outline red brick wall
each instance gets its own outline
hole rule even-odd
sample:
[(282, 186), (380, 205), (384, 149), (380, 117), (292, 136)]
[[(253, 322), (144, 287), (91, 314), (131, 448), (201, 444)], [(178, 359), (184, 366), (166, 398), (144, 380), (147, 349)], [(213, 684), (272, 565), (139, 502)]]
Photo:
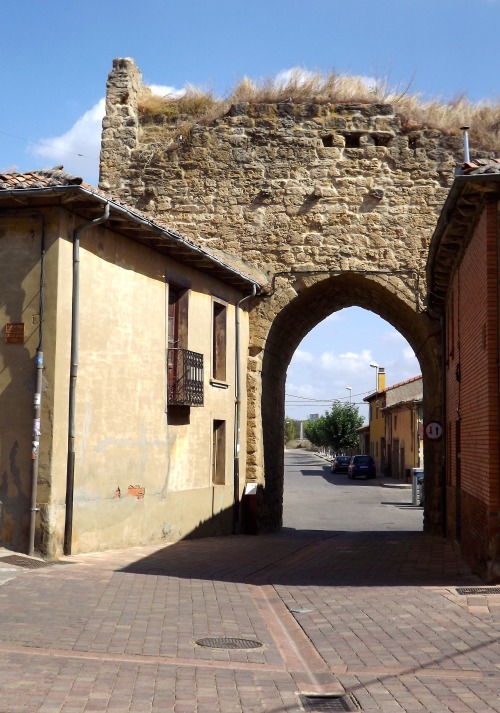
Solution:
[[(446, 377), (447, 399), (447, 503), (448, 507), (447, 524), (449, 534), (455, 536), (457, 470), (456, 447), (456, 430), (459, 423), (461, 444), (461, 541), (464, 555), (483, 572), (492, 554), (493, 539), (497, 536), (499, 501), (499, 419), (497, 253), (497, 204), (488, 204), (484, 210), (452, 280), (448, 294), (446, 307), (447, 321)], [(460, 371), (458, 380), (457, 367)]]

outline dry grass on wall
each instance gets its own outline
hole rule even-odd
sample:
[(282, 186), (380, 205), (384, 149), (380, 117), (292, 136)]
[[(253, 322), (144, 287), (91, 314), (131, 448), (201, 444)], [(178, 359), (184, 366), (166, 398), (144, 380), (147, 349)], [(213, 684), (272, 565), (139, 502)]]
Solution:
[(270, 103), (287, 102), (302, 103), (365, 104), (382, 103), (392, 105), (401, 119), (403, 131), (408, 132), (421, 129), (435, 129), (450, 135), (460, 135), (460, 126), (471, 126), (471, 143), (479, 149), (495, 152), (500, 150), (500, 103), (490, 102), (472, 103), (463, 95), (451, 101), (425, 100), (418, 94), (411, 94), (410, 87), (391, 89), (385, 81), (370, 85), (361, 78), (333, 73), (322, 75), (299, 70), (288, 74), (284, 80), (265, 80), (257, 82), (244, 78), (225, 99), (216, 98), (214, 94), (189, 86), (181, 96), (157, 96), (144, 87), (139, 103), (139, 111), (144, 118), (156, 119), (155, 125), (162, 124), (166, 134), (173, 138), (182, 132), (186, 136), (194, 124), (208, 125), (226, 113), (231, 105), (237, 103)]

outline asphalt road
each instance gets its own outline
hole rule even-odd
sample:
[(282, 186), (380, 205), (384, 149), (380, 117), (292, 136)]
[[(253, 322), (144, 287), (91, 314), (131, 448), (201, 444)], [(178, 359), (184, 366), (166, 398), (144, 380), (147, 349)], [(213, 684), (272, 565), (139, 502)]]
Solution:
[(301, 531), (306, 530), (340, 532), (400, 531), (413, 532), (423, 530), (423, 508), (412, 504), (411, 488), (389, 487), (398, 483), (390, 478), (370, 480), (360, 479), (350, 480), (346, 474), (332, 474), (329, 462), (317, 455), (299, 449), (285, 451), (285, 467), (283, 524), (286, 529)]

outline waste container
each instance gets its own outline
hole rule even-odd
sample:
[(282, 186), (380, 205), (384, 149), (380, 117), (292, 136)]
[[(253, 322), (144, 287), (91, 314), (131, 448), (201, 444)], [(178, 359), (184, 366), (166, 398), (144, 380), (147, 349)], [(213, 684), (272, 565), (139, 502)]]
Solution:
[(244, 490), (242, 503), (243, 507), (243, 532), (247, 535), (257, 535), (257, 483), (247, 483)]
[(412, 468), (412, 505), (423, 506), (424, 502), (424, 470), (421, 468)]

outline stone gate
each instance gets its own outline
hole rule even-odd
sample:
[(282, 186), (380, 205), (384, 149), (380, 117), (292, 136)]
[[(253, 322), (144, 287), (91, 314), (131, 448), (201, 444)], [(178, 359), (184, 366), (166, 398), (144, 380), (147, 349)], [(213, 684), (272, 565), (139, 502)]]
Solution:
[[(354, 305), (373, 311), (391, 324), (409, 341), (420, 363), (424, 387), (424, 420), (441, 420), (441, 323), (427, 311), (425, 269), (429, 241), (462, 153), (462, 139), (424, 128), (410, 130), (389, 104), (235, 103), (222, 115), (207, 123), (187, 124), (179, 117), (141, 113), (141, 98), (144, 94), (140, 72), (131, 59), (116, 59), (109, 77), (102, 139), (100, 187), (159, 218), (166, 217), (170, 225), (214, 248), (239, 256), (267, 274), (269, 289), (251, 302), (250, 368), (248, 375), (248, 425), (247, 478), (260, 484), (259, 529), (271, 529), (280, 525), (283, 484), (283, 446), (284, 390), (287, 367), (296, 348), (306, 333), (332, 312)], [(426, 446), (426, 528), (437, 532), (442, 524), (441, 472), (442, 458), (441, 445)]]

